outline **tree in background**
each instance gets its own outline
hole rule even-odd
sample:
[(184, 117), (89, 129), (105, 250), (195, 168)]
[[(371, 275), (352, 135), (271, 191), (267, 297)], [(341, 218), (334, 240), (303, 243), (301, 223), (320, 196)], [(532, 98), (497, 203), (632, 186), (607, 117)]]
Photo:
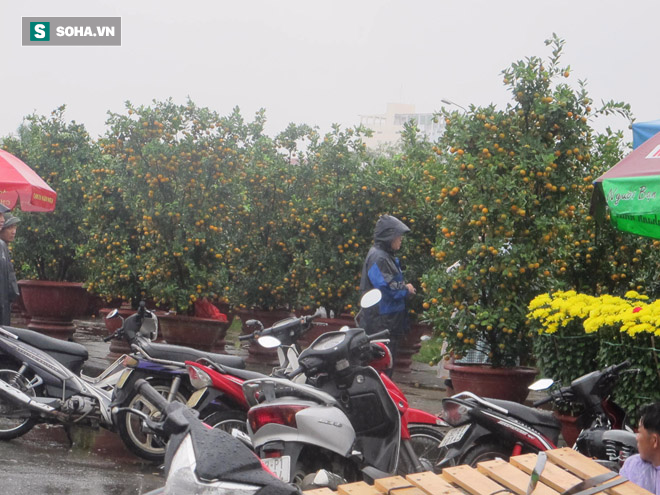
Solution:
[(557, 286), (603, 288), (609, 266), (598, 257), (596, 227), (589, 210), (593, 178), (617, 161), (621, 151), (621, 136), (607, 133), (607, 138), (596, 134), (590, 125), (590, 118), (616, 111), (629, 118), (628, 105), (610, 102), (595, 112), (583, 81), (574, 89), (563, 80), (570, 76), (570, 68), (559, 65), (564, 41), (555, 36), (545, 43), (553, 47), (549, 60), (533, 57), (515, 63), (503, 72), (505, 85), (511, 92), (512, 100), (503, 111), (493, 107), (472, 107), (465, 113), (442, 111), (447, 127), (436, 149), (441, 157), (431, 175), (438, 180), (426, 181), (427, 194), (437, 207), (437, 239), (431, 251), (438, 264), (425, 277), (427, 313), (441, 337), (448, 341), (450, 350), (457, 358), (484, 342), (489, 361), (496, 366), (527, 364), (531, 359), (531, 334), (526, 322), (527, 304), (538, 293)]
[(12, 247), (14, 264), (18, 277), (57, 281), (84, 281), (86, 276), (86, 265), (81, 247), (86, 241), (88, 232), (83, 223), (82, 206), (89, 171), (100, 162), (100, 153), (82, 124), (66, 121), (64, 117), (65, 109), (64, 104), (47, 116), (33, 114), (26, 117), (15, 137), (5, 137), (2, 141), (2, 147), (22, 160), (44, 179), (57, 194), (56, 210), (51, 213), (17, 213), (21, 220), (16, 240)]

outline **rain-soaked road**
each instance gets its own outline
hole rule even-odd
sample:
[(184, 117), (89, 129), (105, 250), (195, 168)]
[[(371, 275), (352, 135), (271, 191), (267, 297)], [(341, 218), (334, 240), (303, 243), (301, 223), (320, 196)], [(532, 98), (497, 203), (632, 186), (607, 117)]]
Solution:
[[(72, 448), (62, 426), (40, 425), (21, 438), (6, 442), (0, 442), (0, 494), (87, 495), (141, 495), (164, 485), (165, 481), (157, 466), (143, 462), (126, 450), (116, 434), (106, 431), (79, 427), (73, 431), (74, 444)], [(413, 406), (425, 408), (436, 413), (442, 393), (405, 386), (405, 392)]]
[(157, 466), (142, 463), (125, 449), (116, 436), (110, 432), (79, 428), (73, 434), (75, 441), (72, 449), (62, 426), (47, 427), (42, 425), (21, 438), (8, 442), (0, 442), (0, 494), (10, 494), (79, 495), (139, 495), (164, 485), (163, 477), (159, 475)]
[[(21, 438), (6, 442), (0, 440), (0, 495), (10, 494), (69, 495), (141, 495), (164, 485), (165, 481), (157, 466), (144, 462), (126, 450), (116, 434), (107, 431), (78, 427), (72, 433), (75, 442), (72, 448), (64, 429), (60, 426), (40, 425)], [(436, 414), (441, 410), (440, 399), (446, 394), (440, 389), (419, 388), (414, 385), (416, 381), (435, 383), (434, 374), (426, 370), (401, 377), (401, 386), (411, 405)], [(87, 324), (77, 329), (75, 340), (89, 348), (90, 354), (89, 364), (98, 368), (87, 372), (95, 376), (110, 363), (106, 357), (109, 344), (103, 344), (100, 338), (106, 332), (97, 324)], [(249, 368), (268, 373), (270, 369), (266, 366), (254, 368)]]

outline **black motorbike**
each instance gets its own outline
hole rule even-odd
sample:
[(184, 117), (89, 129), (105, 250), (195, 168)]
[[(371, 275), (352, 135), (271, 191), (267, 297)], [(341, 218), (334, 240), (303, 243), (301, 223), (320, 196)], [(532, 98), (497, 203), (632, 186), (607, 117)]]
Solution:
[[(560, 422), (551, 412), (529, 407), (514, 402), (478, 397), (468, 391), (443, 399), (443, 419), (453, 427), (445, 436), (441, 444), (446, 450), (441, 466), (464, 464), (475, 466), (479, 462), (499, 457), (506, 459), (514, 455), (537, 452), (556, 448), (561, 428)], [(625, 420), (625, 413), (610, 397), (620, 373), (631, 366), (628, 361), (576, 378), (570, 385), (553, 391), (548, 397), (534, 403), (535, 407), (557, 399), (580, 404), (583, 411), (577, 422), (581, 432), (573, 448), (588, 456), (596, 458), (610, 469), (617, 470), (626, 458), (637, 451), (635, 435)], [(544, 385), (551, 386), (553, 380), (547, 380)]]
[[(140, 303), (137, 312), (123, 321), (121, 326), (110, 338), (123, 337), (130, 343), (132, 354), (124, 357), (122, 362), (124, 369), (113, 391), (111, 405), (123, 408), (121, 413), (114, 418), (119, 433), (127, 448), (140, 457), (155, 462), (162, 462), (165, 452), (165, 443), (161, 438), (143, 430), (143, 423), (140, 417), (133, 414), (128, 410), (140, 410), (148, 414), (157, 413), (136, 389), (135, 384), (138, 379), (147, 379), (153, 387), (166, 397), (169, 402), (175, 401), (186, 403), (193, 392), (184, 362), (201, 360), (241, 369), (245, 367), (243, 359), (238, 356), (211, 353), (183, 346), (153, 343), (157, 336), (157, 316), (146, 309), (144, 303)], [(116, 310), (107, 315), (108, 320), (119, 317)]]

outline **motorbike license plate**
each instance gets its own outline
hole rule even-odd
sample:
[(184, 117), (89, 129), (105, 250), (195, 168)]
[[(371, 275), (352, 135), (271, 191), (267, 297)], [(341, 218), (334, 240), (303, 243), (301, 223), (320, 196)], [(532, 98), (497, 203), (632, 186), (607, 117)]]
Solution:
[(282, 457), (263, 458), (262, 461), (275, 475), (283, 481), (288, 483), (290, 480), (290, 468), (291, 460), (290, 456), (280, 456)]
[(467, 424), (460, 427), (454, 428), (448, 431), (440, 444), (440, 447), (443, 447), (459, 442), (470, 427), (470, 424)]

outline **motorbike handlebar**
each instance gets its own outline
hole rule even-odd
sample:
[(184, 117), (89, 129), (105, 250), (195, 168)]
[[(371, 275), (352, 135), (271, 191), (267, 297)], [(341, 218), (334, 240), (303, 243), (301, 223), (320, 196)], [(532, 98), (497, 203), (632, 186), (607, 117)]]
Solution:
[(312, 315), (306, 316), (304, 318), (305, 323), (308, 323), (322, 316), (322, 312), (318, 311)]
[(305, 367), (303, 366), (299, 366), (299, 367), (292, 371), (288, 373), (284, 373), (284, 375), (287, 379), (291, 380), (299, 375), (305, 371)]
[(135, 383), (136, 390), (144, 397), (152, 403), (159, 411), (164, 412), (168, 405), (168, 401), (145, 380), (143, 379), (138, 379)]
[[(295, 319), (285, 325), (279, 326), (273, 326), (269, 328), (259, 330), (246, 335), (239, 335), (239, 341), (243, 341), (252, 340), (258, 337), (276, 334), (278, 333), (300, 325), (307, 325), (315, 319), (320, 317), (321, 313), (317, 311), (315, 314), (301, 317)], [(245, 325), (249, 326), (260, 323), (258, 320), (248, 320)]]
[(609, 371), (615, 373), (616, 373), (631, 366), (631, 362), (627, 360), (617, 365), (613, 365)]
[(554, 398), (554, 396), (549, 396), (547, 397), (533, 402), (533, 407), (537, 407), (552, 401)]
[(391, 332), (388, 329), (369, 335), (369, 340), (371, 341), (383, 339), (389, 337), (390, 333)]

